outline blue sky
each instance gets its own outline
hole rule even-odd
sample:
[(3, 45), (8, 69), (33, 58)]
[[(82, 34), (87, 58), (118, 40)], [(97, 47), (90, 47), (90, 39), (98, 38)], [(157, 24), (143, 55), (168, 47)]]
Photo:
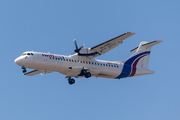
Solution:
[[(75, 1), (71, 0), (65, 1), (59, 0), (33, 0), (29, 1), (19, 0), (8, 0), (4, 1), (0, 1), (0, 48), (1, 52), (0, 93), (0, 120), (47, 120), (51, 119), (56, 120), (79, 120), (83, 119), (88, 120), (120, 120), (159, 120), (180, 119), (180, 83), (178, 74), (180, 66), (178, 62), (180, 61), (179, 52), (180, 29), (179, 0), (135, 0), (137, 1), (130, 0), (126, 1), (112, 0), (96, 1), (95, 0), (87, 1), (79, 0)], [(149, 69), (154, 70), (155, 74), (143, 76), (122, 79), (118, 80), (101, 78), (77, 79), (75, 84), (71, 86), (67, 83), (65, 76), (58, 73), (51, 73), (43, 76), (37, 75), (32, 77), (24, 76), (20, 67), (14, 63), (14, 59), (21, 55), (25, 51), (32, 51), (47, 52), (66, 55), (73, 53), (74, 49), (73, 39), (76, 38), (79, 46), (83, 44), (87, 47), (91, 47), (117, 36), (126, 32), (135, 32), (136, 34), (124, 41), (124, 43), (107, 53), (97, 58), (104, 60), (122, 60), (127, 58), (131, 55), (130, 50), (138, 46), (141, 41), (163, 40), (164, 42), (157, 45), (152, 48), (149, 64)]]

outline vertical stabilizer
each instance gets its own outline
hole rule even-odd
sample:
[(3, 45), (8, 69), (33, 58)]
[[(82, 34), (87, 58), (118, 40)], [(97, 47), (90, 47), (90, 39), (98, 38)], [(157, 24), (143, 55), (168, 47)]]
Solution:
[(149, 42), (141, 42), (139, 46), (140, 47), (138, 47), (130, 51), (132, 52), (136, 52), (127, 60), (129, 60), (133, 61), (134, 64), (132, 65), (134, 65), (138, 68), (143, 68), (147, 69), (149, 60), (150, 53), (151, 51), (151, 47), (163, 41), (159, 40), (155, 40), (157, 41)]
[(135, 76), (148, 74), (152, 74), (155, 72), (147, 69), (149, 60), (150, 53), (151, 51), (151, 47), (163, 41), (159, 40), (155, 40), (157, 41), (149, 42), (141, 42), (139, 46), (140, 47), (138, 47), (130, 51), (135, 53), (134, 54), (126, 60), (124, 61), (124, 65), (122, 71), (120, 75), (115, 78), (119, 78), (118, 79), (122, 78)]

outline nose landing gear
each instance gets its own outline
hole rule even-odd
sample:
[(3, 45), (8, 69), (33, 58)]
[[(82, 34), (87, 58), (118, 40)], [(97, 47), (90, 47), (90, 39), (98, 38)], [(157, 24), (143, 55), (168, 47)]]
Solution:
[(24, 70), (21, 72), (26, 73), (27, 72), (26, 67), (23, 66), (22, 69)]

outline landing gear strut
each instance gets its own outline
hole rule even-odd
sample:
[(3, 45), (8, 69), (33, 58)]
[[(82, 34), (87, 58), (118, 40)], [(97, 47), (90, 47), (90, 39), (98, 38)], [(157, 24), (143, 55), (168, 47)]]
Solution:
[(23, 66), (22, 69), (24, 70), (21, 72), (26, 73), (27, 72), (26, 67)]
[(75, 82), (75, 80), (70, 77), (68, 77), (68, 81), (70, 85), (74, 84)]

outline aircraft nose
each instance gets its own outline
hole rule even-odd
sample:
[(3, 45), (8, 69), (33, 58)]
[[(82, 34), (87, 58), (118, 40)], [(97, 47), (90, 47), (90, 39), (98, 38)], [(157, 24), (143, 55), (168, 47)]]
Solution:
[(22, 61), (20, 58), (17, 58), (13, 61), (17, 64), (20, 65)]

